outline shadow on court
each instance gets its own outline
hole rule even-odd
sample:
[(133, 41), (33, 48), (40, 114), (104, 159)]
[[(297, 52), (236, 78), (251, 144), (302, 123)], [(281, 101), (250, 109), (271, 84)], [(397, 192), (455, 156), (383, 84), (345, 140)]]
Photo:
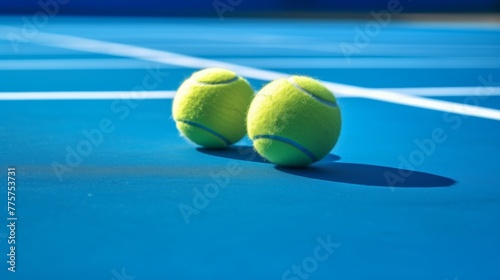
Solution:
[[(199, 148), (195, 148), (200, 152), (210, 155), (220, 157), (232, 159), (246, 161), (258, 162), (261, 163), (272, 164), (264, 159), (259, 155), (255, 151), (251, 146), (234, 145), (224, 149), (215, 149)], [(328, 161), (336, 161), (341, 160), (339, 156), (329, 154), (319, 162)]]
[[(308, 167), (298, 168), (275, 166), (275, 169), (288, 174), (314, 179), (336, 182), (372, 186), (395, 187), (446, 187), (454, 185), (456, 181), (452, 179), (438, 175), (424, 172), (400, 169), (391, 167), (357, 163), (338, 162), (341, 158), (335, 155), (330, 154), (318, 162)], [(216, 149), (196, 148), (199, 152), (210, 155), (220, 157), (238, 160), (249, 161), (272, 165), (261, 157), (249, 146), (233, 146), (226, 149)]]
[(417, 171), (403, 170), (390, 167), (356, 163), (336, 162), (324, 163), (320, 162), (309, 167), (301, 169), (275, 166), (276, 169), (286, 173), (309, 178), (352, 184), (373, 186), (396, 187), (445, 187), (453, 185), (457, 182), (449, 178), (433, 174)]

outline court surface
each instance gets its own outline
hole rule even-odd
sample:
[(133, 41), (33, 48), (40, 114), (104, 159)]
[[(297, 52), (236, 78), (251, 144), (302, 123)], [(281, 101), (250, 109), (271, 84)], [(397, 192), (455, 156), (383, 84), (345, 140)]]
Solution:
[[(0, 165), (2, 218), (7, 226), (7, 167), (16, 167), (16, 273), (8, 272), (8, 227), (0, 226), (1, 279), (381, 279), (500, 279), (500, 25), (492, 23), (465, 23), (393, 22), (383, 25), (364, 21), (213, 19), (83, 18), (53, 17), (45, 25), (30, 27), (18, 17), (0, 17)], [(197, 148), (180, 137), (171, 116), (171, 103), (176, 89), (194, 70), (216, 66), (229, 67), (248, 79), (256, 91), (272, 79), (293, 74), (308, 74), (325, 82), (338, 95), (344, 123), (338, 144), (326, 158), (306, 169), (278, 168), (253, 154), (250, 140), (244, 139), (231, 149), (216, 151)]]

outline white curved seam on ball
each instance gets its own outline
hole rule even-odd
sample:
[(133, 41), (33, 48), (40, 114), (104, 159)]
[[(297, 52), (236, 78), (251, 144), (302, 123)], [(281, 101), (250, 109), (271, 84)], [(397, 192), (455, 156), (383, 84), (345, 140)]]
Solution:
[(306, 148), (300, 144), (288, 138), (280, 136), (274, 135), (268, 135), (262, 134), (264, 135), (257, 135), (253, 137), (253, 141), (260, 139), (267, 139), (280, 141), (290, 145), (303, 153), (310, 158), (313, 163), (319, 159), (310, 151)]
[(225, 81), (219, 82), (203, 82), (197, 81), (193, 79), (192, 80), (193, 83), (201, 85), (224, 85), (233, 83), (239, 80), (240, 78), (239, 76), (235, 76), (235, 77)]
[(285, 80), (293, 86), (300, 91), (304, 93), (321, 103), (331, 107), (338, 107), (338, 104), (335, 102), (328, 101), (320, 98), (309, 92), (296, 83), (293, 79), (293, 77), (290, 77)]
[(222, 140), (226, 145), (231, 145), (231, 141), (225, 137), (221, 134), (214, 130), (196, 122), (185, 120), (180, 119), (175, 121), (180, 122), (187, 124), (201, 129), (207, 132), (208, 132)]

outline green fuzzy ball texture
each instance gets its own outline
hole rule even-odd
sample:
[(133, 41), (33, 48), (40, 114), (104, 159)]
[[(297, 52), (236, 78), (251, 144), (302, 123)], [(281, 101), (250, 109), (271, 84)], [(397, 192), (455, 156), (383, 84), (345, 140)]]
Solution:
[(233, 72), (222, 68), (209, 68), (194, 73), (191, 77), (182, 83), (178, 90), (173, 102), (173, 117), (176, 122), (176, 125), (181, 134), (193, 142), (201, 146), (209, 148), (223, 148), (235, 143), (241, 139), (246, 133), (246, 129), (245, 124), (247, 112), (254, 95), (254, 91), (246, 80)]
[(319, 160), (329, 153), (337, 142), (341, 128), (341, 114), (334, 94), (319, 82), (309, 77), (301, 76), (291, 76), (293, 77), (278, 79), (264, 86), (255, 97), (249, 109), (247, 120), (247, 128), (249, 136), (253, 141), (254, 147), (259, 154), (274, 164), (286, 166), (305, 166)]

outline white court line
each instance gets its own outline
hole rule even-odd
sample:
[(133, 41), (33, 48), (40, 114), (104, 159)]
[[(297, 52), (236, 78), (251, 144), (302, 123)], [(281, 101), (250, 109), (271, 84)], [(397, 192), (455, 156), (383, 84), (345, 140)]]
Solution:
[(500, 87), (424, 87), (420, 88), (386, 88), (382, 89), (385, 90), (414, 95), (421, 96), (480, 96), (483, 98), (487, 96), (496, 96), (500, 95)]
[[(358, 58), (352, 57), (349, 63), (345, 58), (318, 57), (310, 58), (238, 58), (218, 57), (218, 60), (226, 62), (251, 66), (270, 68), (305, 69), (434, 69), (467, 69), (471, 68), (478, 69), (500, 69), (500, 58), (491, 57), (475, 58), (455, 58), (451, 57), (445, 58)], [(152, 64), (152, 62), (128, 58), (117, 58), (87, 59), (83, 58), (81, 59), (38, 59), (0, 60), (0, 70), (64, 70), (87, 69), (143, 69), (147, 66)], [(173, 68), (176, 66), (169, 66)]]
[(0, 60), (0, 70), (64, 70), (87, 69), (145, 69), (148, 65), (152, 65), (152, 62), (147, 62), (129, 58), (123, 59), (122, 58), (94, 59), (88, 58), (90, 59), (22, 59)]
[[(161, 91), (144, 91), (140, 93), (134, 93), (131, 91), (62, 91), (40, 92), (0, 92), (0, 100), (4, 101), (13, 100), (81, 100), (131, 99), (173, 99), (177, 91), (173, 90), (163, 90)], [(435, 88), (388, 88), (382, 90), (395, 91), (422, 96), (474, 96), (477, 88), (471, 87), (439, 87)], [(490, 88), (484, 88), (484, 92), (478, 93), (484, 96), (490, 95), (493, 96), (500, 96), (500, 87), (492, 87)], [(354, 96), (343, 96), (343, 98), (350, 97), (356, 97)]]
[(421, 58), (423, 57), (401, 58), (382, 57), (370, 58), (363, 58), (351, 57), (348, 62), (345, 57), (335, 58), (328, 57), (298, 58), (224, 58), (218, 57), (219, 60), (232, 63), (258, 67), (286, 69), (500, 69), (500, 57), (463, 58), (451, 57)]
[(119, 99), (172, 99), (175, 95), (176, 91), (143, 91), (139, 93), (135, 93), (130, 91), (110, 91), (100, 92), (77, 91), (73, 92), (67, 91), (59, 91), (57, 92), (0, 92), (0, 100), (5, 101), (35, 100), (96, 100)]
[[(83, 38), (73, 36), (44, 33), (40, 32), (30, 41), (33, 43), (60, 48), (103, 54), (133, 58), (167, 64), (187, 67), (197, 69), (211, 67), (221, 67), (230, 69), (245, 77), (268, 81), (288, 76), (286, 73), (265, 70), (207, 59), (193, 57), (165, 51), (161, 51), (147, 48)], [(392, 103), (428, 109), (472, 116), (496, 120), (500, 120), (500, 110), (497, 110), (464, 104), (460, 104), (446, 101), (430, 99), (402, 94), (386, 90), (365, 88), (323, 81), (323, 83), (338, 95), (347, 96), (355, 96)], [(12, 27), (2, 30), (5, 31), (12, 31)]]

